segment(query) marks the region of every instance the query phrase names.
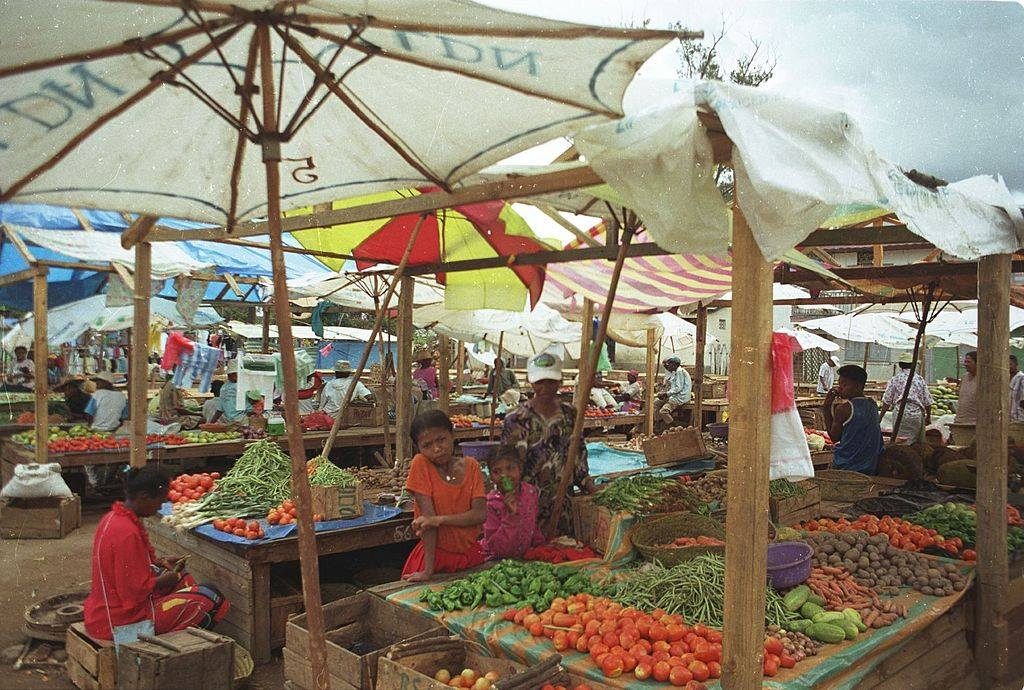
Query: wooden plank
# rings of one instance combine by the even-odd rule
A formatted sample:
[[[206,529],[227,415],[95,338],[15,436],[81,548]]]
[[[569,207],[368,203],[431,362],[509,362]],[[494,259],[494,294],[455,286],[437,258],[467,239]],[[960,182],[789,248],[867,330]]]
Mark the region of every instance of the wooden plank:
[[[36,275],[37,269],[33,268],[29,268],[23,270],[1,276],[0,277],[0,287],[4,287],[32,279]]]
[[[695,343],[695,373],[693,383],[693,409],[691,417],[691,425],[700,431],[704,429],[703,420],[703,385],[705,366],[705,345],[707,329],[707,318],[708,310],[706,306],[698,303],[697,312]]]
[[[995,685],[1006,676],[1008,669],[1007,593],[1009,585],[1005,509],[1007,494],[1008,399],[1005,392],[1009,387],[1008,360],[1010,265],[1010,255],[995,255],[981,258],[978,265],[978,299],[977,402],[977,518],[978,522],[977,559],[977,591],[975,656],[982,681]]]
[[[131,440],[130,463],[132,467],[143,467],[146,463],[146,435],[148,419],[147,410],[148,401],[147,396],[148,380],[143,372],[148,371],[148,346],[140,346],[148,341],[150,313],[150,289],[152,246],[147,242],[141,242],[135,245],[135,284],[133,290],[133,331],[140,340],[140,345],[131,349],[131,369],[129,401],[130,408]],[[150,226],[156,222],[156,218],[150,217]]]
[[[456,386],[456,397],[463,395],[465,361],[466,353],[464,341],[460,340],[457,343],[456,366],[457,371]]]
[[[409,435],[412,413],[412,393],[411,366],[413,325],[412,319],[414,283],[413,278],[403,275],[400,286],[396,332],[398,341],[396,369],[395,400],[396,419],[395,434],[396,460],[401,461],[411,457],[414,451]]]
[[[33,280],[33,313],[34,335],[33,344],[35,369],[34,383],[35,445],[35,460],[39,463],[45,463],[49,460],[47,447],[49,436],[48,414],[48,385],[47,368],[48,342],[47,269],[38,269]]]
[[[316,687],[313,682],[309,661],[297,653],[285,647],[282,652],[284,667],[284,673],[287,681],[300,690],[315,690]],[[342,678],[330,673],[330,687],[334,690],[359,690],[359,686],[353,685]]]
[[[96,677],[92,675],[75,659],[70,657],[65,661],[65,666],[69,679],[73,685],[81,690],[112,690],[113,686],[105,688],[101,687]]]
[[[733,386],[730,410],[731,439],[729,457],[728,511],[726,522],[726,553],[723,660],[723,686],[734,688],[756,688],[761,686],[763,651],[764,573],[766,566],[770,440],[770,406],[764,403],[770,398],[770,344],[772,329],[772,267],[764,258],[741,212],[733,209],[733,323],[730,359],[730,375]]]
[[[449,412],[450,384],[450,369],[451,339],[444,335],[439,335],[439,345],[440,359],[438,364],[439,402],[441,409],[447,413]]]
[[[28,248],[24,240],[16,230],[4,224],[3,229],[4,233],[10,242],[13,244],[23,260],[31,266],[37,262],[36,258]]]
[[[657,331],[653,328],[646,331],[646,376],[644,394],[645,428],[648,435],[653,436],[655,425],[655,397],[657,364],[656,357]]]
[[[465,204],[498,199],[512,200],[529,196],[603,184],[603,180],[586,165],[537,175],[510,177],[505,180],[462,187],[453,192],[436,192],[390,201],[362,205],[350,208],[317,210],[310,214],[283,218],[280,223],[282,231],[287,232],[311,228],[327,228],[331,226],[411,214],[416,214]],[[215,228],[180,231],[162,227],[155,228],[148,233],[149,241],[203,239],[214,240],[226,237],[240,238],[268,234],[268,221],[238,224],[229,234],[225,228]],[[126,231],[122,236],[122,244],[128,247],[137,240]]]
[[[861,680],[858,686],[861,690],[869,690],[885,683],[895,677],[929,651],[944,641],[959,637],[966,648],[965,628],[967,620],[965,608],[963,601],[901,645],[895,652],[885,659],[873,670]]]
[[[251,651],[257,664],[271,660],[271,638],[270,615],[271,596],[270,583],[270,564],[257,564],[252,569],[252,591],[253,603],[252,626],[254,645]]]

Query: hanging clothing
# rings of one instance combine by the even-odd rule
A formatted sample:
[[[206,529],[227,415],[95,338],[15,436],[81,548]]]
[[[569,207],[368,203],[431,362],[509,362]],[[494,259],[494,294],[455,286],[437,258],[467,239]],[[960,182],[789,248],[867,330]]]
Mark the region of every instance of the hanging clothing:
[[[316,363],[313,357],[304,350],[296,349],[295,353],[296,381],[300,383],[305,382],[309,377],[313,375],[316,369]],[[275,385],[278,390],[284,391],[284,376],[280,353],[275,353],[273,356],[275,371]]]
[[[163,370],[168,371],[172,370],[177,363],[181,360],[181,356],[183,352],[191,353],[195,347],[195,343],[184,337],[179,331],[171,331],[168,335],[163,355],[160,363]]]

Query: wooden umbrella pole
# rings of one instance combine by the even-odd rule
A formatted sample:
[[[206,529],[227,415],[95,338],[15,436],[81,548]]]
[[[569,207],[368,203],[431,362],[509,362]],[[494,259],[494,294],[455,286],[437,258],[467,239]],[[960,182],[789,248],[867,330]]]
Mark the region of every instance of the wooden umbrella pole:
[[[438,368],[439,370],[439,403],[442,410],[447,414],[450,407],[450,362],[451,364],[450,339],[444,335],[439,335],[439,347],[440,359]]]
[[[928,320],[928,316],[936,287],[936,283],[931,283],[922,299],[919,322],[912,355],[912,363],[906,383],[899,404],[890,439],[891,443],[895,443],[898,435],[898,431],[903,418],[917,368],[918,360]]]
[[[456,381],[456,392],[457,396],[463,395],[465,359],[465,344],[461,339],[457,343],[456,368],[457,368]]]
[[[383,416],[382,429],[383,451],[385,462],[388,466],[393,466],[393,457],[391,445],[389,441],[388,404],[389,397],[388,392],[388,382],[389,374],[387,364],[387,354],[388,350],[383,327],[378,333],[379,350],[381,366],[381,380],[380,384],[381,398],[379,402],[384,412]],[[376,310],[380,312],[379,297],[374,296]],[[372,346],[372,340],[367,346]]]
[[[129,382],[129,395],[131,435],[130,461],[131,467],[143,467],[146,463],[147,401],[148,386],[147,365],[148,347],[143,347],[141,343],[147,343],[150,317],[150,290],[152,245],[144,241],[135,245],[135,266],[133,292],[133,326],[134,340],[130,355],[131,359]],[[153,226],[156,221],[156,217],[149,217],[148,225]]]
[[[698,303],[697,311],[695,353],[695,373],[693,385],[693,411],[691,423],[699,432],[703,429],[702,405],[703,401],[703,381],[705,370],[705,346],[707,327],[707,306]]]
[[[35,437],[35,458],[37,463],[48,463],[48,443],[49,437],[47,364],[48,342],[48,321],[47,292],[48,270],[44,267],[37,267],[33,280],[33,310],[34,340],[33,344],[35,363],[34,391]]]
[[[269,353],[270,321],[270,311],[265,304],[262,309],[263,313],[263,318],[261,338],[261,351],[264,355]]]
[[[330,690],[330,680],[327,668],[325,626],[319,583],[319,559],[312,516],[311,491],[306,468],[306,453],[303,441],[297,393],[298,387],[281,227],[280,188],[280,141],[277,129],[273,66],[268,24],[257,26],[261,58],[260,62],[261,78],[260,90],[263,112],[262,151],[266,177],[267,211],[270,240],[274,297],[284,385],[283,397],[289,452],[291,460],[291,485],[297,508],[298,544],[303,597],[309,637],[309,658],[314,690]]]
[[[421,214],[410,235],[409,241],[386,292],[378,307],[369,342],[373,342],[377,337],[383,324],[384,316],[403,276],[403,274],[425,218],[427,214]],[[370,347],[366,347],[363,352],[358,365],[353,375],[353,381],[347,390],[346,395],[336,415],[329,435],[325,442],[322,456],[328,457],[332,449],[344,414],[353,397],[356,386],[361,378],[369,356]]]
[[[581,451],[583,440],[583,426],[587,400],[589,396],[585,393],[592,387],[601,351],[601,345],[606,338],[607,326],[619,280],[633,234],[633,230],[627,227],[624,231],[611,278],[596,336],[589,354],[585,378],[581,377],[582,386],[576,401],[576,412],[568,454],[554,499],[554,506],[545,533],[550,538],[554,535],[565,500],[566,494],[571,484],[577,459]]]
[[[489,440],[493,441],[495,433],[495,420],[497,400],[497,387],[498,383],[497,378],[497,368],[496,365],[492,370],[493,379],[492,384],[491,404],[490,409],[491,413],[489,423]],[[503,345],[504,331],[499,332],[499,339],[497,355],[495,361],[495,365],[502,358],[503,352]]]
[[[589,359],[589,351],[590,337],[593,327],[592,323],[593,319],[593,303],[590,299],[585,298],[583,304],[581,323],[580,355],[578,360],[577,375],[576,383],[573,398],[574,407],[582,394],[586,368],[586,364]]]

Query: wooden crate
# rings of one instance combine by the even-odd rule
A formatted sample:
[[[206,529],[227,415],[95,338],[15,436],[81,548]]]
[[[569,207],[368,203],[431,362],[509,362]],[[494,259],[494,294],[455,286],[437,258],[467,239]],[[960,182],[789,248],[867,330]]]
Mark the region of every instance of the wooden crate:
[[[396,645],[378,659],[377,688],[415,688],[419,690],[447,690],[450,686],[434,679],[436,673],[444,668],[453,676],[468,668],[482,674],[492,671],[498,673],[500,680],[507,682],[528,669],[525,665],[508,660],[481,655],[468,641],[455,637],[418,640],[409,644],[409,649],[403,649],[404,644]],[[536,687],[543,685],[545,679],[539,678]]]
[[[780,524],[793,524],[792,520],[794,515],[803,514],[806,509],[819,507],[821,500],[821,493],[816,483],[807,480],[796,483],[806,492],[802,495],[783,498],[769,497],[770,516],[773,522]]]
[[[288,581],[280,578],[274,578],[271,582],[270,615],[270,645],[273,650],[284,646],[286,639],[286,630],[289,617],[304,612],[304,604],[302,592]]]
[[[570,508],[573,530],[575,538],[600,553],[605,555],[612,546],[611,541],[619,525],[625,520],[631,520],[632,516],[625,512],[614,513],[607,508],[596,504],[593,496],[579,496],[570,498]],[[623,539],[628,542],[627,530],[623,529]]]
[[[830,468],[834,459],[834,450],[823,450],[821,451],[811,451],[811,459],[813,467],[817,469],[826,469]]]
[[[702,399],[725,399],[727,394],[727,380],[707,380],[702,383]]]
[[[393,644],[422,638],[446,636],[447,630],[424,616],[398,606],[366,591],[328,604],[323,607],[327,640],[327,661],[333,687],[372,690],[376,684],[378,658]],[[316,690],[311,680],[308,634],[306,627],[306,613],[290,618],[287,625],[285,655],[285,677],[303,690]],[[357,642],[365,643],[367,650],[359,655],[348,648]],[[335,677],[341,683],[336,686]]]
[[[693,427],[688,427],[680,430],[666,432],[658,436],[644,441],[642,445],[648,466],[668,465],[687,460],[706,457],[708,453],[702,435],[699,430]]]
[[[342,416],[340,424],[341,428],[358,427],[378,427],[383,426],[385,413],[384,405],[351,402]]]
[[[57,538],[63,538],[79,527],[81,523],[81,502],[78,495],[73,494],[71,498],[8,498],[0,499],[0,537],[11,539]]]
[[[177,690],[181,688],[203,688],[207,690],[231,690],[234,682],[234,643],[230,638],[196,628],[187,629],[155,636],[142,636],[134,643],[120,645],[118,652],[118,690]]]
[[[311,486],[311,501],[313,513],[318,513],[322,515],[328,520],[356,518],[364,514],[364,494],[362,482],[358,482],[352,487],[331,487]]]
[[[78,622],[69,626],[66,635],[66,648],[67,656],[66,667],[69,679],[79,690],[117,690],[117,655],[112,642],[95,640],[86,633],[84,623]]]

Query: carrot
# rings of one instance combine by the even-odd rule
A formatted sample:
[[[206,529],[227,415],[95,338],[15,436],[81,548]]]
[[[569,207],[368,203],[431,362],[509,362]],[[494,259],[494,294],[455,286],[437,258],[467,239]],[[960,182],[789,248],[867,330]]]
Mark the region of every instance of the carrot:
[[[872,609],[862,621],[864,625],[868,627],[872,627],[872,625],[879,615],[877,610]]]

